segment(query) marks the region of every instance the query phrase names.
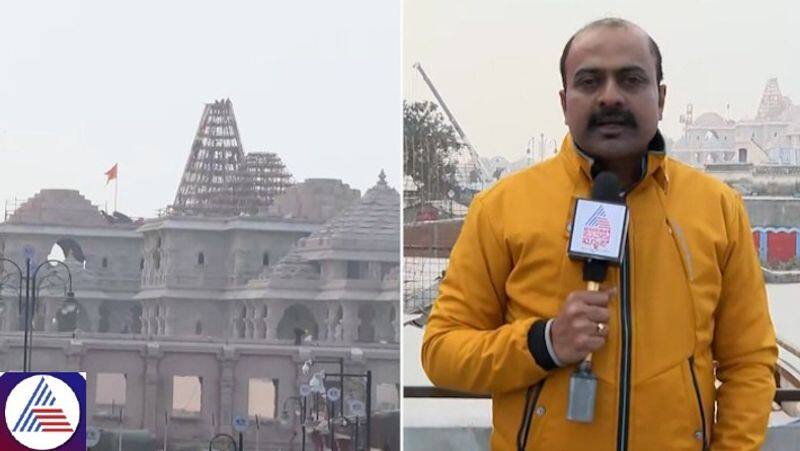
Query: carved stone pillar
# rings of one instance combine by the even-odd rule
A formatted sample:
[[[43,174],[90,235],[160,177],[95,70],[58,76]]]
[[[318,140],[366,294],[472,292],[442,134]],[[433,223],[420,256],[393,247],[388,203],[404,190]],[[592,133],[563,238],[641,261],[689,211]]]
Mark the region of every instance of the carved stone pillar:
[[[144,394],[143,417],[143,427],[152,431],[163,431],[163,423],[156,421],[163,418],[164,412],[158,412],[159,392],[158,393],[159,382],[159,363],[163,354],[160,349],[158,343],[148,343],[145,349],[142,353],[144,361]],[[155,427],[158,423],[159,427]]]
[[[255,337],[254,328],[254,322],[253,320],[255,316],[254,312],[254,308],[250,305],[246,305],[244,310],[245,312],[245,316],[243,319],[245,329],[244,334],[245,338],[251,339]]]
[[[100,301],[93,301],[86,300],[79,302],[80,308],[84,310],[89,321],[89,324],[82,324],[79,317],[77,323],[77,327],[82,330],[89,332],[94,332],[99,331],[100,315]],[[60,308],[62,304],[60,301],[54,303],[54,315]]]
[[[350,343],[357,341],[358,335],[358,328],[360,324],[360,320],[358,317],[358,303],[352,302],[347,302],[343,304],[343,315],[342,324],[343,328],[342,337],[343,342]]]
[[[218,358],[220,365],[220,405],[218,427],[218,432],[220,432],[232,434],[233,403],[234,383],[235,383],[234,372],[236,361],[238,357],[233,347],[226,344]]]
[[[261,304],[254,309],[254,338],[259,339],[265,338],[266,328],[266,319],[268,311],[266,305]]]
[[[391,322],[393,333],[393,343],[400,343],[400,319],[396,307],[393,307],[394,314],[394,318]]]
[[[311,311],[314,320],[316,324],[317,334],[315,340],[319,342],[327,341],[328,333],[327,327],[328,309],[326,306],[322,305],[317,306],[313,305],[307,305]]]
[[[152,334],[151,321],[151,315],[150,306],[146,303],[142,303],[142,311],[140,319],[141,323],[141,334],[147,336]]]
[[[276,303],[269,306],[268,315],[265,319],[266,337],[267,340],[276,340],[278,337],[278,326],[283,315],[287,307],[281,303]]]
[[[326,341],[330,342],[334,342],[336,339],[336,326],[338,322],[338,312],[341,305],[337,303],[328,305],[327,318],[325,324],[327,333],[326,336]]]
[[[384,341],[389,342],[393,341],[395,332],[393,328],[393,323],[391,317],[391,312],[392,306],[387,304],[383,305],[379,304],[374,306],[375,314],[372,323],[375,333],[375,341],[377,342]]]
[[[155,314],[155,308],[152,304],[149,306],[147,319],[148,327],[148,335],[157,335],[158,331],[157,318]]]
[[[162,305],[161,312],[162,310],[162,321],[161,319],[162,328],[161,335],[166,336],[171,336],[175,330],[174,319],[172,316],[171,307],[166,305]]]

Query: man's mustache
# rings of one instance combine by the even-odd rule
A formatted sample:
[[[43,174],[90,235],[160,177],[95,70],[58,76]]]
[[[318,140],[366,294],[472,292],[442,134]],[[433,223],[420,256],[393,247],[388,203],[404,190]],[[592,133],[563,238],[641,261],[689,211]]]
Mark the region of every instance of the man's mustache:
[[[638,126],[636,119],[630,111],[622,110],[601,110],[591,114],[588,121],[588,128],[593,129],[602,125],[613,124],[633,128],[637,128]]]

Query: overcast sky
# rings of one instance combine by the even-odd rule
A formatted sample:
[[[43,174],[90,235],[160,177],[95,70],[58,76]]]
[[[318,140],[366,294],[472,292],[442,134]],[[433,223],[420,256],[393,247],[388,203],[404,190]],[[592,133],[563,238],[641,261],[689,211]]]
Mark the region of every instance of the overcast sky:
[[[753,117],[768,77],[778,77],[781,90],[796,104],[800,103],[800,51],[800,4],[795,0],[757,2],[750,0],[716,1],[676,0],[668,2],[616,1],[518,0],[461,0],[456,7],[448,0],[404,0],[404,97],[414,100],[433,100],[431,93],[411,64],[420,61],[479,154],[486,157],[501,155],[512,160],[524,157],[529,138],[542,133],[560,143],[566,131],[558,97],[561,86],[558,63],[564,44],[575,31],[590,21],[607,16],[622,17],[640,24],[658,43],[664,58],[663,65],[668,90],[662,130],[673,139],[679,138],[682,130],[679,118],[688,103],[693,103],[695,116],[706,111],[716,111],[724,115],[729,103],[731,118]]]
[[[379,170],[386,169],[389,183],[398,188],[401,166],[401,7],[399,1],[373,1],[369,0],[281,2],[227,1],[148,1],[126,2],[84,1],[15,2],[3,0],[0,18],[0,156],[0,200],[30,197],[42,188],[77,188],[96,205],[113,207],[113,183],[105,188],[104,171],[119,162],[119,210],[132,215],[150,217],[173,200],[205,102],[220,98],[232,99],[245,151],[277,152],[297,181],[317,177],[336,177],[363,191],[377,182]]]

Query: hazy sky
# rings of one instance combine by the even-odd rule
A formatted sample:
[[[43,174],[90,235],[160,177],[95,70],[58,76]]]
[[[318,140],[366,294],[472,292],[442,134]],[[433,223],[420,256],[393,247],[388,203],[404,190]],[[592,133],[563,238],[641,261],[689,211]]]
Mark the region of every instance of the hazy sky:
[[[276,151],[298,181],[314,177],[336,177],[363,191],[376,182],[380,169],[386,169],[389,183],[398,188],[401,168],[401,2],[368,0],[283,2],[227,1],[148,1],[126,2],[86,1],[14,2],[3,0],[0,18],[0,156],[0,200],[30,197],[42,188],[76,188],[100,207],[113,204],[113,183],[106,188],[103,173],[116,162],[120,163],[119,210],[135,216],[153,216],[156,210],[172,203],[205,102],[228,97],[233,103],[245,151]]]
[[[542,133],[560,143],[566,131],[558,97],[561,86],[558,63],[564,44],[575,31],[590,21],[607,16],[617,16],[639,23],[658,43],[662,51],[667,97],[661,129],[672,138],[679,139],[682,129],[679,118],[688,103],[693,103],[695,116],[706,111],[716,111],[724,115],[730,103],[730,118],[754,117],[767,78],[778,77],[783,94],[800,104],[800,33],[800,4],[794,0],[764,1],[631,1],[503,0],[499,1],[463,0],[456,5],[447,0],[404,0],[404,45],[403,70],[404,97],[415,100],[434,98],[411,64],[420,62],[471,141],[482,156],[502,155],[512,160],[524,157],[529,138]]]

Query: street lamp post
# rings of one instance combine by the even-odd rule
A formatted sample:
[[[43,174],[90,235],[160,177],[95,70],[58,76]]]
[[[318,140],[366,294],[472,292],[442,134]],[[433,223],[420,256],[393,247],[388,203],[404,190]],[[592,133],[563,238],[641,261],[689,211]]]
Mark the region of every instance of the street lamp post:
[[[27,347],[27,369],[24,371],[30,371],[32,366],[33,330],[31,323],[32,319],[35,314],[37,292],[36,291],[36,284],[38,273],[45,264],[54,264],[63,266],[66,269],[68,277],[68,285],[66,295],[68,303],[75,304],[71,271],[67,265],[59,260],[49,259],[39,264],[33,272],[32,277],[26,277],[30,285],[30,302],[27,302],[26,300],[26,329],[28,334]],[[30,259],[26,259],[27,261],[26,267],[30,268]],[[27,307],[27,303],[31,304],[30,308]],[[75,319],[77,326],[77,316]],[[29,309],[31,315],[28,315]]]
[[[31,259],[26,257],[24,276],[22,269],[17,263],[10,259],[2,257],[0,261],[11,263],[18,270],[19,276],[19,291],[18,308],[21,308],[22,300],[22,282],[24,279],[25,285],[24,333],[23,356],[23,371],[28,373],[31,369],[33,330],[31,322],[35,313],[37,292],[36,287],[37,276],[41,268],[46,264],[54,265],[55,264],[63,266],[66,270],[68,275],[67,300],[70,304],[75,305],[71,271],[68,266],[59,260],[50,259],[41,263],[36,267],[31,276]]]

